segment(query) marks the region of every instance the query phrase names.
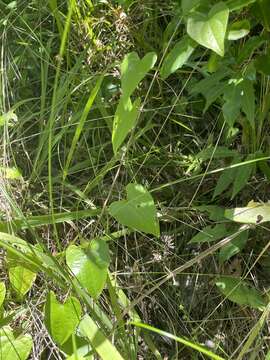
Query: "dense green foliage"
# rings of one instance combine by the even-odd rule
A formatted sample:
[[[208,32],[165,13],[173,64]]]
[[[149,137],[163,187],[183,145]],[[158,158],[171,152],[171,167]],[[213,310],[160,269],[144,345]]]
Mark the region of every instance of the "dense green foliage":
[[[269,280],[270,162],[270,91],[270,5],[268,0],[173,0],[168,2],[149,0],[33,0],[29,1],[0,1],[1,19],[0,129],[1,133],[0,241],[2,278],[0,284],[0,359],[136,360],[141,359],[269,359]]]

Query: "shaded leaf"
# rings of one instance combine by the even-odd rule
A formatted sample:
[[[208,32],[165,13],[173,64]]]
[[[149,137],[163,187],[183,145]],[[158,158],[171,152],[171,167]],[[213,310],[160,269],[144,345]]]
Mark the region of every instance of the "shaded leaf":
[[[109,249],[107,244],[104,240],[96,239],[90,242],[88,246],[83,248],[73,245],[69,246],[66,251],[66,261],[68,266],[80,284],[82,286],[87,290],[92,297],[98,298],[104,287],[106,282],[107,276],[107,272],[109,265],[110,258],[109,257]]]
[[[221,264],[228,260],[233,256],[240,252],[245,246],[247,242],[248,238],[248,229],[247,231],[243,231],[237,236],[228,244],[222,248],[221,249],[218,256],[219,257],[219,261]]]
[[[247,164],[235,169],[236,170],[235,175],[233,186],[231,199],[232,199],[246,186],[249,179],[252,173],[256,166],[255,163],[249,163],[251,164]],[[249,156],[248,156],[246,160],[250,160],[254,159],[254,155],[253,154]]]
[[[187,23],[187,31],[190,37],[196,41],[203,46],[212,50],[222,57],[224,54],[224,43],[228,20],[229,14],[229,10],[227,6],[223,2],[219,2],[212,7],[208,14],[194,11],[189,17]]]
[[[270,76],[270,52],[269,52],[265,55],[263,55],[256,58],[255,62],[255,66],[256,70],[260,72],[265,75]]]
[[[81,316],[81,306],[79,302],[76,298],[70,297],[66,300],[64,304],[59,303],[56,298],[55,294],[52,291],[48,294],[45,306],[45,324],[48,331],[52,337],[55,342],[60,345],[64,344],[67,340],[74,332],[76,328],[79,323]]]
[[[126,188],[127,194],[127,200],[123,200],[114,202],[110,205],[109,210],[110,214],[120,223],[136,230],[155,235],[159,236],[160,233],[159,224],[157,217],[157,211],[155,206],[154,201],[151,195],[142,185],[129,183]]]
[[[226,227],[225,224],[218,224],[214,226],[208,226],[204,228],[189,241],[189,243],[197,243],[212,242],[220,239],[233,233],[233,232]]]
[[[233,11],[241,9],[255,2],[257,0],[228,0],[226,3],[230,11]]]
[[[219,277],[216,281],[216,285],[222,294],[226,296],[229,300],[236,303],[240,305],[246,305],[258,309],[262,309],[265,307],[266,303],[260,292],[253,287],[249,286],[249,284],[243,281],[239,278],[227,277]]]

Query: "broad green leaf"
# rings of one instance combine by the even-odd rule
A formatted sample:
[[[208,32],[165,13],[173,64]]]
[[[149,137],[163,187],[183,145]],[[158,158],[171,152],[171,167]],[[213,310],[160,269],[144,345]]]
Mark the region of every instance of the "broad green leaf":
[[[214,191],[213,198],[213,199],[219,195],[229,187],[231,183],[235,180],[236,176],[237,173],[239,169],[237,168],[232,168],[230,169],[225,169],[221,174],[218,180]],[[236,156],[232,162],[231,165],[233,165],[239,163],[241,158],[238,156]]]
[[[103,241],[99,239],[95,239],[90,242],[88,246],[83,248],[73,245],[69,246],[66,251],[66,262],[72,273],[76,278],[80,284],[82,286],[86,289],[93,298],[98,298],[98,297],[104,288],[106,281],[110,258],[109,257],[109,250],[107,242]]]
[[[231,209],[226,209],[225,212],[225,217],[230,220],[233,221],[241,223],[252,224],[258,224],[270,221],[270,203],[260,203],[252,201],[250,201],[246,207],[242,207]]]
[[[128,199],[114,202],[110,205],[109,210],[110,214],[120,223],[136,230],[152,234],[158,236],[160,235],[159,223],[157,217],[157,211],[155,206],[154,201],[151,195],[142,185],[129,183],[126,188],[127,194],[127,198]]]
[[[241,21],[237,21],[230,26],[229,28],[228,37],[227,35],[228,40],[237,40],[242,38],[248,34],[250,30],[250,22],[247,20],[239,20]]]
[[[266,39],[261,36],[254,36],[247,40],[242,48],[240,48],[237,59],[238,64],[240,64],[251,56],[253,52],[261,46],[266,42]]]
[[[200,211],[204,211],[208,213],[209,217],[210,220],[215,221],[219,221],[224,220],[224,213],[225,209],[221,207],[214,205],[202,205],[200,206],[194,207]]]
[[[121,146],[130,130],[134,127],[139,113],[140,99],[136,99],[132,105],[131,99],[122,96],[117,107],[113,122],[112,141],[114,153],[116,154],[120,146]]]
[[[55,294],[52,291],[48,294],[45,306],[45,324],[48,331],[51,336],[56,343],[60,345],[64,344],[67,340],[74,332],[76,328],[79,323],[81,316],[81,306],[78,300],[74,297],[70,297],[66,300],[64,304],[59,303],[56,298]]]
[[[132,94],[141,81],[155,64],[157,59],[157,55],[153,52],[147,53],[141,60],[135,51],[131,53],[127,54],[124,59],[121,65],[121,85],[124,98],[129,98]]]
[[[188,13],[196,7],[202,4],[202,0],[182,0],[181,3],[182,10],[184,15],[188,14]],[[206,2],[205,0],[203,1]]]
[[[208,226],[204,228],[189,241],[189,243],[197,243],[212,242],[221,239],[221,238],[229,235],[232,234],[232,231],[228,230],[225,224],[218,224],[214,226]]]
[[[80,333],[88,339],[91,345],[95,350],[102,360],[124,360],[116,348],[105,336],[96,324],[90,317],[91,316],[86,315],[82,320],[79,325],[79,329]]]
[[[227,147],[223,146],[213,147],[215,146],[211,146],[204,149],[198,153],[196,157],[201,161],[206,161],[210,159],[220,159],[234,157],[237,155],[236,151],[228,149]]]
[[[226,122],[232,128],[236,120],[240,114],[241,106],[241,88],[239,84],[242,80],[232,79],[230,82],[229,87],[227,87],[224,93],[223,100],[224,98],[224,104],[222,108],[223,115]]]
[[[249,179],[252,173],[256,166],[256,164],[254,163],[250,163],[237,168],[236,169],[235,174],[235,178],[233,184],[232,194],[231,199],[232,199],[246,186]],[[250,160],[254,159],[254,155],[252,154],[253,155],[248,156],[246,160]]]
[[[224,54],[224,43],[228,20],[229,14],[229,10],[227,6],[223,2],[219,2],[212,7],[208,14],[194,11],[189,17],[187,23],[187,31],[191,38],[198,42],[201,45],[212,50],[222,57]]]
[[[241,95],[240,102],[241,100],[242,109],[246,116],[252,128],[253,127],[254,129],[255,124],[254,120],[255,116],[255,97],[253,85],[253,82],[247,79],[244,79],[241,83]]]
[[[267,31],[270,31],[270,19],[269,4],[269,0],[257,0],[252,9],[253,10],[253,14],[258,18],[263,25]]]
[[[233,11],[241,9],[255,2],[257,0],[228,0],[226,3],[230,11]]]
[[[15,338],[11,328],[9,326],[5,326],[0,329],[0,360],[27,360],[33,346],[33,342],[31,336],[27,334],[25,335],[20,335]]]
[[[160,73],[162,79],[166,79],[169,75],[173,73],[184,65],[187,61],[196,47],[196,43],[190,38],[187,36],[185,36],[178,42],[175,45],[165,58],[161,68]]]
[[[4,282],[0,282],[0,307],[2,306],[5,298],[6,293],[6,289],[5,284]]]
[[[231,277],[227,277],[219,277],[216,281],[216,285],[222,294],[226,296],[229,300],[236,303],[240,305],[246,305],[258,309],[262,309],[266,306],[266,302],[259,291],[252,287],[247,283],[243,281],[239,278]]]
[[[0,176],[6,179],[10,179],[13,180],[22,178],[22,174],[21,173],[18,169],[14,167],[9,167],[11,168],[0,166]]]
[[[248,229],[247,231],[243,231],[228,244],[222,248],[221,249],[218,256],[219,257],[219,261],[221,264],[228,260],[233,256],[240,252],[245,246],[247,242],[248,238]]]
[[[65,354],[72,356],[73,355],[74,356],[76,351],[77,355],[82,357],[85,359],[87,359],[86,355],[89,354],[89,353],[92,349],[88,341],[84,338],[75,334],[73,334],[65,343],[61,345],[61,350],[65,352]]]
[[[9,277],[10,282],[13,288],[16,292],[20,298],[24,297],[26,294],[31,288],[36,278],[36,273],[31,271],[28,269],[24,267],[20,266],[11,266],[8,271]]]
[[[265,75],[270,76],[270,52],[269,52],[265,55],[263,55],[256,58],[255,62],[255,66],[256,70],[260,72]]]

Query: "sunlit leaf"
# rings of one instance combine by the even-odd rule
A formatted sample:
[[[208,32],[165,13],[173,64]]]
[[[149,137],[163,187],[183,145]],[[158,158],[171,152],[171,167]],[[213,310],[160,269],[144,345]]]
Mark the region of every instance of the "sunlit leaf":
[[[175,45],[165,58],[160,71],[160,76],[161,74],[162,79],[166,79],[169,75],[173,73],[184,65],[187,61],[196,47],[196,43],[189,37],[185,36],[178,42]]]
[[[113,122],[112,141],[114,153],[116,154],[119,148],[124,141],[130,130],[134,127],[139,113],[140,99],[136,99],[133,104],[130,99],[122,96],[117,107]]]
[[[229,14],[229,10],[227,6],[223,2],[219,2],[212,7],[209,13],[204,13],[196,11],[192,12],[189,17],[187,23],[187,31],[191,38],[198,42],[201,45],[212,50],[222,57],[224,54],[224,43],[228,20]]]
[[[11,328],[9,326],[5,326],[0,329],[0,360],[27,360],[33,346],[33,342],[31,336],[27,334],[25,335],[20,335],[16,337],[14,335]]]
[[[6,289],[5,284],[4,282],[0,282],[0,307],[1,307],[4,301],[6,293]]]
[[[71,245],[67,248],[66,253],[66,262],[72,273],[76,278],[80,284],[82,286],[87,290],[92,297],[97,298],[102,291],[105,285],[107,277],[107,272],[110,260],[109,255],[109,249],[107,244],[108,243],[102,240],[98,239],[90,242],[88,247],[81,248],[81,247],[75,245]]]
[[[103,360],[124,360],[116,348],[105,336],[103,333],[95,323],[90,317],[91,316],[86,315],[82,320],[79,325],[79,329],[82,335],[86,337],[89,341],[91,345],[100,357]]]
[[[8,271],[9,277],[10,282],[14,290],[15,290],[19,297],[24,297],[26,294],[31,288],[36,278],[36,273],[31,271],[27,268],[20,266],[11,266]]]
[[[157,56],[154,52],[150,52],[145,55],[141,60],[135,51],[127,54],[124,59],[121,65],[121,85],[124,98],[129,98],[141,81],[146,75],[153,67],[157,60]]]
[[[130,184],[126,186],[127,195],[127,199],[115,202],[110,205],[109,210],[110,214],[120,223],[136,230],[155,235],[159,236],[160,232],[159,227],[159,223],[157,217],[157,211],[155,206],[154,201],[151,195],[142,185],[136,184]]]
[[[233,221],[241,223],[254,224],[258,224],[270,221],[270,203],[260,203],[252,201],[251,200],[246,207],[242,207],[231,209],[226,209],[225,212],[225,217]]]
[[[57,301],[55,294],[52,291],[48,294],[45,306],[45,324],[48,331],[52,337],[55,342],[60,345],[65,343],[67,340],[75,330],[80,320],[81,316],[81,306],[78,300],[74,297],[70,297],[62,304]]]

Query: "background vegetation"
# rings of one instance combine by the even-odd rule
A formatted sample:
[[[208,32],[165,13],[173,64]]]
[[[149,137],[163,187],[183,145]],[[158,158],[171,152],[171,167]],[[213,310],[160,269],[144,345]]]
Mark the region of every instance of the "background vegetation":
[[[268,0],[177,0],[173,1],[135,0],[38,0],[0,1],[1,50],[0,97],[1,164],[0,229],[1,267],[0,298],[0,359],[105,359],[270,359],[269,342],[269,221],[270,139],[269,135],[270,7]]]

